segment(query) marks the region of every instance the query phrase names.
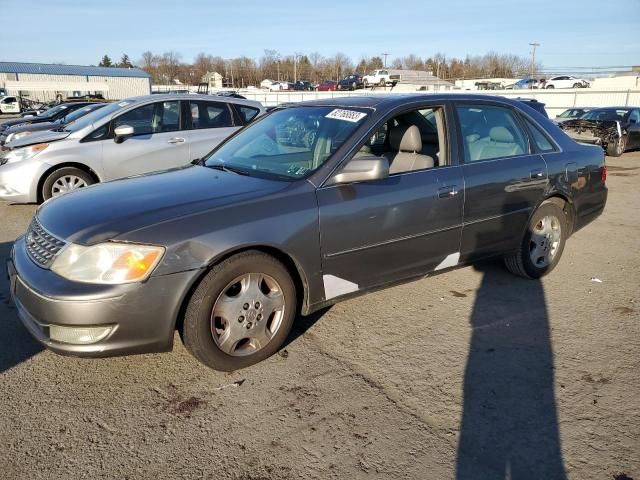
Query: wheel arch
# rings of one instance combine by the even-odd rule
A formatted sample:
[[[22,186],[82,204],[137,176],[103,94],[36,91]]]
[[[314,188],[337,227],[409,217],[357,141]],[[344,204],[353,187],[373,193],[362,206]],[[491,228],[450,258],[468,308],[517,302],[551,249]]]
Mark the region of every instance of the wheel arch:
[[[53,172],[62,168],[69,167],[77,168],[87,173],[92,176],[96,183],[100,183],[101,179],[95,171],[95,170],[84,164],[75,162],[65,162],[58,164],[54,165],[47,169],[40,177],[38,181],[37,188],[37,202],[41,204],[44,200],[42,194],[42,188],[46,180]]]
[[[567,223],[569,230],[568,237],[572,234],[575,224],[576,216],[575,207],[570,197],[560,192],[553,192],[544,198],[536,208],[531,213],[529,221],[537,209],[545,202],[551,202],[557,204],[564,211],[567,218]]]
[[[181,333],[185,313],[189,302],[194,292],[203,279],[211,270],[214,266],[235,255],[248,251],[258,251],[264,253],[273,257],[280,261],[287,269],[294,283],[296,289],[297,303],[297,311],[305,314],[308,310],[309,287],[306,275],[299,262],[294,259],[294,257],[277,247],[269,245],[256,244],[258,245],[244,245],[226,251],[211,259],[196,278],[183,298],[175,324],[175,328]]]

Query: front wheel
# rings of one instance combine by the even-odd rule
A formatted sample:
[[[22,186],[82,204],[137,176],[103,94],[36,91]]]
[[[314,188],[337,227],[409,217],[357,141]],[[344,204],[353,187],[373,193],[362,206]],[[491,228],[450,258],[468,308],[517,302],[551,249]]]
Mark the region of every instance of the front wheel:
[[[199,284],[188,303],[181,334],[186,348],[202,363],[216,370],[232,371],[252,365],[269,357],[279,349],[288,336],[297,312],[296,288],[286,267],[273,257],[258,251],[247,251],[231,257],[215,266]]]
[[[624,137],[620,137],[613,142],[610,142],[607,146],[606,152],[608,156],[615,157],[621,157],[624,152],[626,148],[626,141]]]
[[[567,215],[561,205],[557,202],[552,200],[543,202],[533,215],[517,252],[505,257],[505,265],[510,272],[521,277],[536,279],[542,277],[553,270],[559,261],[563,251],[568,231]]]
[[[554,85],[548,85],[544,88],[549,89],[553,89],[555,88]]]
[[[52,172],[46,179],[43,184],[41,194],[43,200],[45,200],[92,185],[95,181],[91,175],[84,171],[74,167],[63,167]]]
[[[365,90],[368,86],[368,81],[369,80],[365,79],[363,81],[363,88],[365,88]]]

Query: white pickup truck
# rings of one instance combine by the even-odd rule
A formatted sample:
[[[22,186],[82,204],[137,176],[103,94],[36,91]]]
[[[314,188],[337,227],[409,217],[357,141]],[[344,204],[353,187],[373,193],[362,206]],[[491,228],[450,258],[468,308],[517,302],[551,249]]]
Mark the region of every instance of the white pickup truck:
[[[15,96],[4,96],[0,98],[0,113],[4,114],[11,113],[20,113],[20,104],[18,100]]]
[[[395,85],[400,79],[400,73],[393,70],[385,69],[378,69],[380,70],[375,70],[368,74],[363,77],[363,83],[365,88],[369,86],[385,86],[389,84]]]

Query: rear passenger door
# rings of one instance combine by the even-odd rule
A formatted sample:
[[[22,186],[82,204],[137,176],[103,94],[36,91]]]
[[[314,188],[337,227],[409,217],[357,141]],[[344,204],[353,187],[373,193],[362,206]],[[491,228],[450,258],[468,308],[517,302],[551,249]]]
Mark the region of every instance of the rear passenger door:
[[[546,163],[540,154],[531,153],[528,135],[519,117],[511,107],[507,106],[480,102],[474,104],[457,102],[455,108],[459,122],[459,140],[461,146],[465,192],[461,255],[463,261],[469,261],[515,249],[521,240],[521,236],[532,211],[539,203],[548,183]]]
[[[234,115],[230,103],[204,100],[191,100],[189,103],[189,110],[187,114],[188,122],[190,122],[190,129],[188,133],[189,149],[190,147],[189,155],[191,160],[202,157],[209,152],[223,140],[240,128],[241,124],[234,120]]]
[[[183,124],[181,113],[180,101],[172,100],[149,103],[128,111],[114,118],[111,123],[110,138],[101,142],[103,146],[103,163],[106,175],[105,180],[118,178],[171,168],[187,164],[189,160],[189,148],[182,128]],[[113,131],[119,126],[127,125],[134,128],[134,135],[125,139],[122,143],[114,143],[113,138]]]

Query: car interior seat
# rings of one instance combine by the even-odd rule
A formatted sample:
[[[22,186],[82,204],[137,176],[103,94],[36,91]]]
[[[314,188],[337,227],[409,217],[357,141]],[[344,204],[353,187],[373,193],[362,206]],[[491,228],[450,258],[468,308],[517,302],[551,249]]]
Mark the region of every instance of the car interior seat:
[[[390,166],[389,173],[392,174],[429,168],[433,168],[435,164],[433,157],[419,153],[423,147],[420,131],[416,125],[409,126],[397,126],[390,130],[389,137],[389,144],[392,150],[384,155],[389,162]]]
[[[522,148],[515,140],[514,135],[506,128],[501,126],[491,127],[489,134],[489,142],[483,145],[479,152],[479,156],[478,160],[483,159],[504,157],[516,155],[524,153]]]

